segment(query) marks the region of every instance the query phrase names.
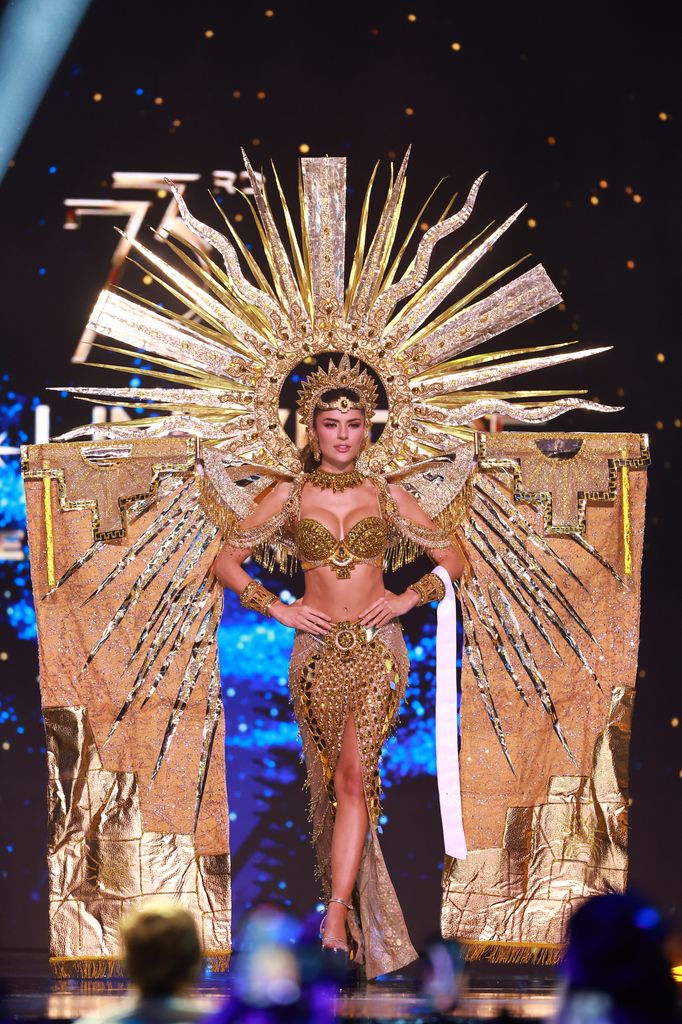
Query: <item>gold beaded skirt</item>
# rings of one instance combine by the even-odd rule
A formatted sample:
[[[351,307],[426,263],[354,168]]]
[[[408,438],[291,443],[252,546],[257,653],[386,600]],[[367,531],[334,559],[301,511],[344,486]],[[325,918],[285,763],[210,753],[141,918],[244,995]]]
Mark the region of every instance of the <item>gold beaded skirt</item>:
[[[382,855],[377,834],[380,811],[380,785],[379,760],[383,745],[393,728],[407,683],[409,662],[400,624],[395,620],[377,629],[366,629],[357,623],[341,622],[333,624],[325,638],[298,630],[295,639],[289,671],[290,692],[301,734],[310,796],[310,813],[318,873],[325,901],[331,896],[331,844],[336,805],[334,775],[347,719],[352,713],[355,724],[369,824],[348,920],[350,935],[357,944],[356,962],[364,964],[367,979],[401,968],[418,957],[408,935],[402,912]]]

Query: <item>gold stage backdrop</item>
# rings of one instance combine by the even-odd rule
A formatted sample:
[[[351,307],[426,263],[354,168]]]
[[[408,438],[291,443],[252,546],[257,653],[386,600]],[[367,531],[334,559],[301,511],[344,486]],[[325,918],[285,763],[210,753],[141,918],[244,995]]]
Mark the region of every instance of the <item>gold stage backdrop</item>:
[[[217,968],[226,966],[230,948],[230,874],[222,712],[216,637],[223,595],[210,569],[220,545],[220,531],[200,497],[195,437],[32,445],[22,451],[49,770],[50,959],[58,975],[105,976],[119,969],[118,920],[124,911],[150,895],[168,895],[192,911],[200,926],[204,951]],[[470,562],[468,582],[461,588],[465,629],[461,766],[468,858],[445,866],[442,933],[465,942],[469,956],[504,960],[553,960],[559,957],[571,908],[591,893],[624,886],[627,860],[627,756],[636,667],[647,440],[639,435],[515,433],[478,435],[478,460],[462,493],[457,531]],[[210,446],[202,460],[213,485],[228,485],[213,473]]]
[[[41,693],[48,751],[50,957],[57,975],[107,976],[120,969],[118,924],[121,914],[147,897],[162,895],[176,899],[196,916],[205,953],[216,969],[226,968],[230,947],[230,872],[222,713],[216,634],[222,607],[222,591],[209,570],[220,544],[218,531],[198,512],[194,439],[165,439],[113,444],[57,443],[29,447],[22,451],[33,583],[38,627]]]
[[[466,860],[446,863],[443,881],[442,932],[464,943],[469,959],[484,957],[497,962],[556,962],[564,946],[569,915],[583,899],[595,894],[625,888],[627,870],[628,754],[639,639],[640,583],[648,454],[646,437],[626,434],[535,434],[512,432],[479,436],[478,482],[470,520],[464,527],[468,552],[484,592],[490,597],[505,642],[509,615],[521,621],[530,650],[507,643],[513,673],[526,696],[527,706],[497,653],[494,639],[477,625],[475,646],[467,630],[462,678],[460,759],[465,833],[469,851]],[[583,622],[585,630],[569,617],[573,636],[580,636],[582,663],[556,631],[548,629],[556,651],[543,642],[524,609],[538,612],[532,582],[559,611],[569,603]],[[499,599],[500,563],[517,542],[541,565],[508,608]],[[497,740],[480,695],[479,648],[514,774]],[[496,559],[492,559],[475,528],[497,522]],[[568,750],[563,747],[539,694],[544,679]],[[489,511],[504,512],[506,498],[515,505],[506,521],[511,537]],[[559,592],[540,574],[543,567],[554,580]],[[485,506],[479,499],[485,493],[494,496]],[[535,545],[529,539],[529,526],[538,536]],[[561,570],[552,551],[564,562]]]

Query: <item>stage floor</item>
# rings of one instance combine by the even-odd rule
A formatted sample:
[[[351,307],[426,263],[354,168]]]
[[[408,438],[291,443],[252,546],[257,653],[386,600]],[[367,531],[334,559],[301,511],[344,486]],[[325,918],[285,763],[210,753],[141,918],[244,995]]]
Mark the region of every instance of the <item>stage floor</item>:
[[[126,996],[125,981],[53,980],[49,973],[46,954],[16,952],[0,956],[0,972],[2,995],[0,1017],[1,1021],[70,1022],[82,1016],[114,1009]],[[468,966],[466,988],[455,1010],[446,1016],[452,1023],[496,1019],[504,1011],[506,1021],[547,1021],[556,1008],[558,997],[554,971],[550,968],[517,967],[476,963]],[[368,983],[347,985],[337,999],[337,1016],[341,1019],[386,1020],[419,1020],[423,1024],[437,1017],[419,993],[419,983],[414,974],[405,973]],[[195,988],[194,997],[198,1005],[209,1013],[217,1009],[230,991],[232,975],[228,974],[205,974]]]

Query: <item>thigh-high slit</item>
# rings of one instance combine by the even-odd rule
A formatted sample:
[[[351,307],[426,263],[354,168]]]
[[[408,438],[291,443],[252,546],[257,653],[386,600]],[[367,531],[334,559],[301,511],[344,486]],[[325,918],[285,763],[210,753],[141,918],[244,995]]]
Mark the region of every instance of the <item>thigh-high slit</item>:
[[[409,663],[400,625],[395,621],[368,633],[359,625],[335,624],[327,639],[304,632],[297,632],[290,665],[289,685],[301,736],[307,772],[306,784],[310,792],[310,815],[319,877],[325,902],[331,894],[331,845],[336,806],[334,775],[348,718],[351,714],[355,724],[364,792],[369,822],[348,919],[349,931],[358,948],[357,961],[364,964],[368,979],[401,968],[416,958],[398,901],[386,867],[377,836],[380,808],[379,761],[383,744],[392,730],[407,682]]]

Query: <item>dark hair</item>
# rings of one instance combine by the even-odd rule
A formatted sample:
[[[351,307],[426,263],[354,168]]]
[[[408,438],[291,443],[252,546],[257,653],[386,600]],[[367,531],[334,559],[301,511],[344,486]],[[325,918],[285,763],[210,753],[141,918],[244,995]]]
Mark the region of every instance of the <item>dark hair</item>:
[[[172,995],[196,979],[201,965],[201,948],[194,919],[188,911],[169,901],[153,900],[126,915],[121,923],[121,932],[124,943],[127,973],[131,981],[138,986],[144,996],[159,997]]]
[[[318,401],[328,402],[332,402],[344,397],[355,403],[360,402],[360,396],[358,392],[353,389],[347,388],[331,389],[321,394]],[[317,463],[313,458],[309,443],[303,447],[301,455],[303,463],[303,469],[306,473],[311,472],[317,467]],[[313,426],[317,417],[323,411],[316,406],[313,416]]]
[[[676,992],[670,964],[664,946],[667,928],[659,913],[636,892],[622,894],[612,893],[592,897],[577,909],[570,920],[568,949],[562,966],[568,995],[581,992],[600,992],[608,996],[619,1021],[663,1021],[673,1019]]]

